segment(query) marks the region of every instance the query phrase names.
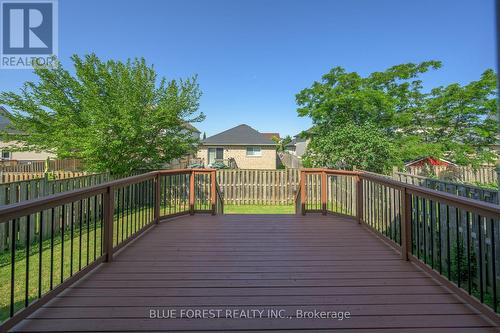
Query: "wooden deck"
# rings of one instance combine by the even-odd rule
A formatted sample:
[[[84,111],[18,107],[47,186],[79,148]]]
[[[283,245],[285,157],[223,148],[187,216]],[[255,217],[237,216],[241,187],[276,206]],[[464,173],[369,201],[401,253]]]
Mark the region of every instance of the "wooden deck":
[[[290,215],[236,215],[214,216],[197,215],[180,217],[158,225],[117,254],[114,262],[100,266],[86,278],[64,292],[12,329],[16,332],[99,332],[268,332],[324,332],[339,328],[344,332],[488,332],[497,330],[485,318],[411,263],[402,261],[398,254],[368,230],[351,219],[331,216],[309,215],[305,217]],[[151,309],[168,310],[175,309],[179,318],[183,309],[223,311],[219,319],[149,319]],[[298,309],[314,311],[350,311],[351,319],[299,319],[294,316]],[[226,318],[226,310],[244,310],[265,310],[261,318]],[[277,311],[284,310],[291,318],[275,319],[266,317],[268,308]]]

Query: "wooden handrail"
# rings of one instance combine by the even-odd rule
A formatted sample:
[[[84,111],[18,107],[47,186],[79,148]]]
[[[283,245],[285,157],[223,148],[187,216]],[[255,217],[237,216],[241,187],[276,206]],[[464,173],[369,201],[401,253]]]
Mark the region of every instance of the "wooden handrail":
[[[424,251],[440,251],[438,256],[440,266],[442,253],[441,244],[437,250],[433,250],[435,233],[432,228],[436,228],[432,219],[441,216],[440,207],[446,206],[446,219],[449,219],[449,206],[455,211],[456,234],[459,230],[459,224],[464,223],[460,216],[466,216],[467,229],[459,232],[466,233],[467,244],[469,247],[472,227],[470,223],[476,222],[479,226],[478,240],[479,254],[479,269],[483,275],[483,266],[481,262],[484,256],[481,252],[484,248],[481,239],[484,233],[490,237],[492,258],[493,272],[491,277],[495,282],[497,278],[495,271],[495,230],[498,226],[500,218],[500,206],[494,204],[410,184],[405,183],[382,175],[364,171],[356,171],[332,170],[317,168],[301,170],[301,190],[305,188],[305,175],[312,175],[321,176],[321,202],[324,202],[324,188],[331,185],[324,175],[350,176],[356,180],[356,197],[357,207],[355,217],[368,228],[376,233],[386,242],[393,247],[400,253],[403,260],[410,260],[444,284],[453,291],[495,322],[500,324],[500,317],[497,313],[496,287],[492,287],[494,292],[492,309],[485,303],[482,277],[479,278],[480,290],[480,298],[475,297],[469,281],[468,292],[465,286],[450,281],[441,270],[441,266],[437,268],[434,263],[434,252],[430,255]],[[428,244],[419,242],[418,237],[423,233],[424,240],[426,231],[432,233],[431,250],[427,248]],[[309,199],[302,193],[301,206],[305,207],[305,200]],[[441,224],[439,224],[439,242],[442,242]],[[472,261],[469,249],[466,254],[462,254]],[[451,256],[449,242],[446,256]],[[344,198],[339,195],[335,200],[340,199],[341,205]],[[446,231],[449,239],[450,228],[446,227]],[[386,213],[387,209],[394,209],[393,213]],[[308,211],[318,212],[314,208]],[[469,280],[471,274],[469,265]],[[311,200],[318,200],[317,196]],[[351,190],[351,199],[354,194]],[[306,209],[301,212],[305,215]],[[331,184],[337,184],[334,180]],[[397,225],[401,226],[398,231]],[[312,183],[307,186],[316,185]],[[317,187],[313,191],[318,191]],[[415,245],[417,249],[415,254]]]
[[[89,197],[105,193],[110,188],[114,189],[142,182],[146,180],[153,179],[160,175],[186,174],[190,174],[194,176],[193,174],[214,173],[216,169],[176,169],[172,170],[159,170],[125,178],[111,181],[92,186],[46,196],[32,200],[24,201],[0,207],[0,223],[8,222],[14,218],[31,214],[47,209]],[[194,196],[194,188],[192,192]]]
[[[439,191],[405,183],[368,172],[362,172],[360,176],[361,178],[376,182],[387,186],[401,190],[405,190],[408,194],[413,194],[430,199],[438,200],[444,203],[446,203],[458,208],[471,209],[482,215],[494,218],[500,219],[500,206],[493,204],[477,200],[459,196]]]
[[[313,168],[311,169],[301,169],[301,175],[312,174],[342,175],[349,176],[356,176],[360,179],[364,179],[402,191],[430,199],[437,200],[451,205],[458,208],[473,210],[478,213],[485,216],[500,219],[500,207],[497,205],[464,197],[457,196],[452,194],[401,182],[385,176],[365,171],[358,171],[338,170],[318,168]],[[301,176],[301,189],[304,185],[302,183],[303,176]],[[305,199],[305,193],[303,193],[303,199]]]

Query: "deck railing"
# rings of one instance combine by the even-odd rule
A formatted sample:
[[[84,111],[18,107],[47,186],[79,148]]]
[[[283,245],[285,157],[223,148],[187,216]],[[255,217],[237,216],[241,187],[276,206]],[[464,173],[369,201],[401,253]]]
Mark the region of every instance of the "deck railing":
[[[346,171],[322,169],[303,169],[301,173],[299,213],[305,214],[309,212],[338,213],[356,217],[359,222],[367,226],[400,253],[403,259],[412,261],[431,274],[492,319],[499,323],[499,305],[497,285],[499,276],[500,206],[400,182],[384,176],[360,171]]]
[[[31,313],[62,290],[104,261],[112,261],[115,252],[162,219],[182,214],[206,213],[217,214],[223,212],[222,194],[217,187],[215,170],[209,169],[164,170],[147,173],[89,187],[4,206],[0,210],[0,224],[8,225],[9,237],[9,249],[0,253],[0,324],[0,331],[6,330]]]
[[[104,261],[112,261],[115,252],[164,218],[184,214],[206,213],[217,214],[223,212],[223,195],[216,184],[216,171],[211,169],[155,171],[94,186],[9,205],[0,209],[0,224],[9,225],[9,250],[0,254],[0,318],[5,321],[0,327],[1,332],[31,313],[62,290]],[[496,321],[499,308],[497,288],[500,228],[500,211],[499,206],[404,183],[379,175],[366,172],[319,169],[303,169],[297,199],[297,212],[303,214],[314,212],[341,214],[355,218],[377,234],[401,254],[402,258],[411,260]]]

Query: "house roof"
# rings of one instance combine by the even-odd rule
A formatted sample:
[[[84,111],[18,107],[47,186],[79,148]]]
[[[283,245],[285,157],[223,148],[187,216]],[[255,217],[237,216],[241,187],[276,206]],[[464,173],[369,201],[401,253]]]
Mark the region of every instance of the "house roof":
[[[263,135],[267,138],[272,140],[275,137],[279,139],[280,139],[280,137],[279,133],[267,133],[261,132],[262,136]]]
[[[202,144],[207,145],[271,145],[275,146],[276,144],[272,140],[256,130],[245,124],[243,124],[209,137],[202,141]]]
[[[11,121],[8,119],[6,115],[8,112],[4,107],[0,106],[0,132],[5,132],[9,134],[21,134],[21,132],[13,128],[12,125]]]
[[[185,124],[184,122],[184,126],[189,130],[193,132],[200,133],[201,133],[198,129],[191,124],[186,122]]]
[[[405,166],[419,165],[427,163],[427,164],[436,165],[449,165],[456,166],[456,164],[447,160],[440,158],[435,158],[431,156],[426,156],[421,158],[405,163]]]

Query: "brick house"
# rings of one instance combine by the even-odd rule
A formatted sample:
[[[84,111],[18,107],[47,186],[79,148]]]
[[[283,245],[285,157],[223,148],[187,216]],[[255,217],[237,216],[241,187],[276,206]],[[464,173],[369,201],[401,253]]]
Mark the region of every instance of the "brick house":
[[[276,169],[277,165],[276,143],[267,135],[259,132],[246,124],[242,124],[202,140],[197,155],[204,165],[209,166],[217,161],[222,161],[228,166],[234,160],[235,167],[245,169]]]

